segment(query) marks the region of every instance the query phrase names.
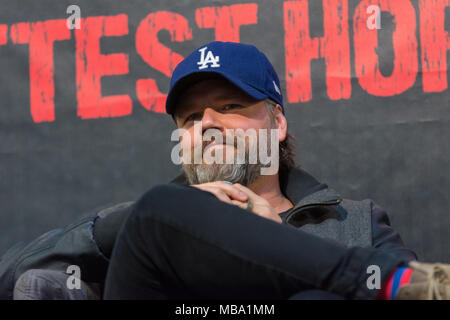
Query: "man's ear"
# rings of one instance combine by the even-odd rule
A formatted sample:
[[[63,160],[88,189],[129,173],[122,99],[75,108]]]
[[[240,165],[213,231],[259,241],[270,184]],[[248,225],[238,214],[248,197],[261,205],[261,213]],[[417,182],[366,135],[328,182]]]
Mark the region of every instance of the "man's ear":
[[[285,116],[282,111],[282,107],[278,104],[277,103],[275,107],[273,110],[273,115],[275,120],[276,126],[278,129],[279,142],[281,142],[285,140],[287,135],[287,121]]]

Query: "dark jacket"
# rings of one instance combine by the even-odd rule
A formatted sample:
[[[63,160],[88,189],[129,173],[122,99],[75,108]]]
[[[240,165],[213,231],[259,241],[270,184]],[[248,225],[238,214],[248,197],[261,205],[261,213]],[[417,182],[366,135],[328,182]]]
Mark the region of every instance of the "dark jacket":
[[[83,272],[80,277],[85,283],[103,287],[110,255],[120,226],[133,209],[134,200],[112,206],[106,206],[92,210],[74,223],[64,228],[56,229],[46,233],[29,243],[20,243],[8,250],[0,260],[0,299],[12,299],[14,286],[21,274],[31,269],[45,269],[65,271],[69,265],[78,265]],[[418,259],[414,252],[405,247],[399,235],[390,225],[389,219],[385,211],[370,200],[355,201],[341,198],[339,194],[325,184],[319,182],[302,169],[293,169],[281,182],[281,190],[296,206],[282,215],[283,222],[301,230],[326,238],[331,238],[349,247],[355,246],[366,247],[370,246],[390,251],[408,260]],[[172,181],[176,183],[186,183],[183,175]]]

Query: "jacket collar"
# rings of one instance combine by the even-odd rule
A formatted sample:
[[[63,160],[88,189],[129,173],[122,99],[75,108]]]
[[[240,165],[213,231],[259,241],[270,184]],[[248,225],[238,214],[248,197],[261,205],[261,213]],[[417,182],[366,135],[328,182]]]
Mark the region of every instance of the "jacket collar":
[[[285,181],[281,181],[281,187],[282,191],[294,205],[294,209],[308,205],[317,204],[327,204],[339,202],[342,200],[341,196],[334,190],[328,187],[327,184],[320,182],[304,170],[300,168],[292,168],[289,172]]]
[[[321,183],[311,175],[301,168],[297,167],[290,170],[284,180],[279,182],[282,193],[295,205],[290,211],[298,209],[302,207],[315,204],[319,205],[321,204],[326,205],[339,203],[342,199],[340,195],[334,190],[328,187],[327,184]],[[188,184],[184,173],[172,180],[173,183]]]

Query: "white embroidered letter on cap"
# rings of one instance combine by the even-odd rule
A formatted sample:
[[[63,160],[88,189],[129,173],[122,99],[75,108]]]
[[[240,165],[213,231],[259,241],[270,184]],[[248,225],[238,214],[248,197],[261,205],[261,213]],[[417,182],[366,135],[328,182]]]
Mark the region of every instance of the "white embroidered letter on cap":
[[[219,56],[214,56],[211,50],[208,51],[205,59],[205,52],[207,48],[208,47],[204,47],[204,48],[197,50],[201,52],[201,54],[200,61],[196,63],[199,65],[199,69],[203,69],[208,68],[208,64],[211,64],[210,67],[216,67],[214,68],[220,67],[220,64],[218,64],[219,60]]]

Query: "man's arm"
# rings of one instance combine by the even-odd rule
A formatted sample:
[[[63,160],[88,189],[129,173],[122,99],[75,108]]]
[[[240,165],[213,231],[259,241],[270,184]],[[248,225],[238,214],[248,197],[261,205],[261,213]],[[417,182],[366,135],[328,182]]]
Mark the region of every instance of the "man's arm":
[[[12,299],[14,285],[20,276],[31,269],[60,271],[64,273],[69,265],[78,265],[81,270],[81,279],[87,283],[96,283],[103,285],[112,249],[114,245],[116,235],[119,230],[122,221],[128,216],[134,202],[126,202],[113,206],[109,205],[98,207],[83,215],[75,222],[65,227],[52,230],[42,235],[29,243],[21,243],[8,250],[0,259],[0,299]]]

